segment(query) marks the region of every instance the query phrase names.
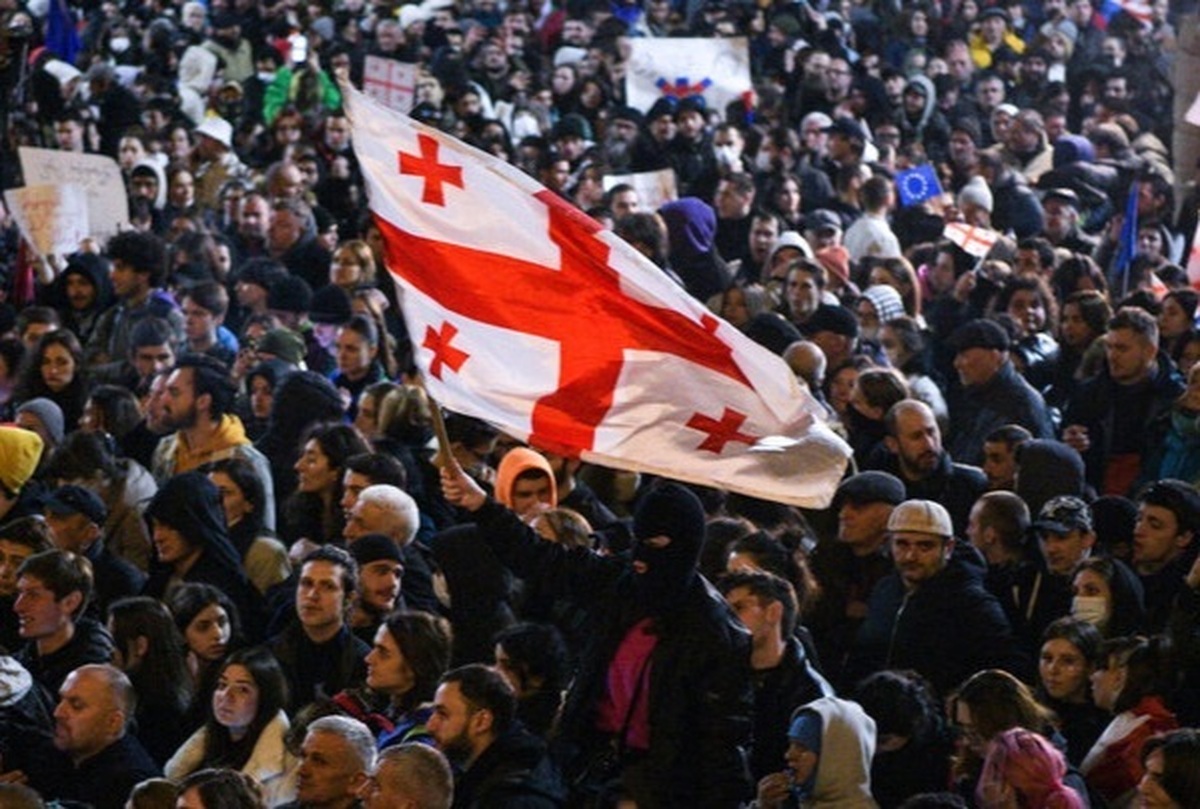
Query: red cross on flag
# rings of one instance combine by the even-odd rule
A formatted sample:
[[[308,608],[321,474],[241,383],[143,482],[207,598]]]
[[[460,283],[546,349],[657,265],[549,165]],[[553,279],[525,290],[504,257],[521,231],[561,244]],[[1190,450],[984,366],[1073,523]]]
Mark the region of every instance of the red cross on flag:
[[[451,410],[476,416],[543,449],[617,468],[648,472],[803,506],[824,507],[831,499],[851,451],[825,424],[822,408],[797,382],[783,361],[716,318],[634,249],[512,166],[382,106],[355,90],[345,91],[355,147],[366,180],[370,205],[385,241],[385,264],[399,285],[403,312],[430,394]]]

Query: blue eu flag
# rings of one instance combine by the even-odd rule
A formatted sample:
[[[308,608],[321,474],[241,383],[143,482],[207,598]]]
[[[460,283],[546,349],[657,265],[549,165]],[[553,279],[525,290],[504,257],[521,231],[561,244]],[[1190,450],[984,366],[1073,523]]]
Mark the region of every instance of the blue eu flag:
[[[896,175],[895,181],[900,203],[904,208],[941,195],[943,191],[934,168],[931,164],[922,164],[911,169],[900,172]]]

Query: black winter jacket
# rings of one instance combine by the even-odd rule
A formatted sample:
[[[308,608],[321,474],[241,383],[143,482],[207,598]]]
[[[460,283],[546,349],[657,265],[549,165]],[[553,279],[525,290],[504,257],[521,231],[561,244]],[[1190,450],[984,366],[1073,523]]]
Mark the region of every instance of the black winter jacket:
[[[1032,672],[1030,661],[1015,636],[999,602],[982,585],[984,570],[977,550],[960,546],[943,569],[910,592],[896,572],[879,582],[869,601],[867,618],[859,631],[851,661],[851,669],[861,676],[883,669],[913,669],[928,679],[940,695],[945,696],[976,671],[991,668],[1004,669],[1025,680]]]
[[[634,798],[642,809],[684,806],[726,809],[739,804],[751,789],[744,757],[750,741],[752,705],[749,635],[721,596],[697,573],[673,610],[654,619],[661,636],[650,658],[649,701],[650,746],[637,768],[647,775]],[[570,549],[542,540],[511,512],[491,500],[473,516],[497,557],[523,579],[537,579],[561,596],[569,597],[589,613],[592,630],[563,712],[558,734],[569,780],[589,753],[606,742],[596,731],[596,709],[604,693],[609,665],[626,632],[643,614],[635,614],[629,606],[636,602],[634,573],[626,558],[598,556],[585,549]]]

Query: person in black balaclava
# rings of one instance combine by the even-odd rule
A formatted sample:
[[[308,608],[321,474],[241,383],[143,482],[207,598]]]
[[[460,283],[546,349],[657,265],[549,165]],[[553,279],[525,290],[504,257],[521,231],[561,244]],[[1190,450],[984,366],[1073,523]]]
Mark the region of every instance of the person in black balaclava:
[[[560,722],[557,740],[567,782],[574,785],[572,804],[624,795],[643,807],[687,806],[728,807],[747,799],[751,788],[742,759],[750,737],[752,703],[749,636],[722,598],[696,569],[705,529],[704,509],[695,494],[676,483],[663,483],[645,493],[634,514],[632,558],[600,555],[543,541],[513,513],[493,500],[456,465],[443,471],[443,490],[447,501],[470,512],[478,527],[477,534],[515,574],[575,604],[589,615],[588,640]]]

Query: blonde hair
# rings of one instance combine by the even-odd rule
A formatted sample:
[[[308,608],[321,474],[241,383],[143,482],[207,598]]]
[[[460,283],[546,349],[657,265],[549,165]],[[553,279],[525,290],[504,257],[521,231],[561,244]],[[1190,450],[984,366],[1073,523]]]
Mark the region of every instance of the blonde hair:
[[[334,253],[334,258],[344,253],[349,253],[361,269],[361,277],[358,285],[374,285],[376,280],[376,266],[374,256],[370,248],[365,241],[357,239],[340,243]]]

